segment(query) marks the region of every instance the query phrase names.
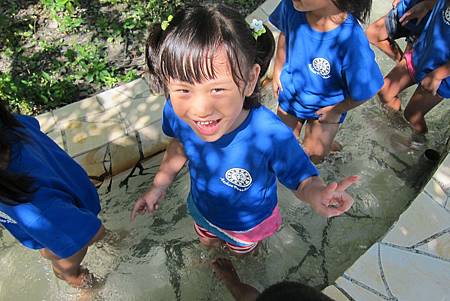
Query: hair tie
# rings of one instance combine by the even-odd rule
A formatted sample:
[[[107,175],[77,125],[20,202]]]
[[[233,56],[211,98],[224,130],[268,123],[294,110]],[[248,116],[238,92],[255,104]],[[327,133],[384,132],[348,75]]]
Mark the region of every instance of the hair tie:
[[[263,21],[261,20],[253,19],[251,25],[250,23],[250,28],[252,31],[253,37],[257,40],[259,36],[260,36],[266,33],[266,30],[263,24]]]
[[[170,15],[166,18],[168,19],[164,21],[161,23],[161,28],[164,32],[167,29],[170,24],[171,20],[172,22],[173,16],[174,15]]]

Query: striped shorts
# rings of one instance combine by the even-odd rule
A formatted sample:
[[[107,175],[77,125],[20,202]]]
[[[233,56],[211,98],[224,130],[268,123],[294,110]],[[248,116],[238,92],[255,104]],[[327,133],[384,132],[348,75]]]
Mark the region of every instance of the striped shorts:
[[[212,239],[216,238],[224,241],[227,247],[234,253],[243,254],[253,251],[257,246],[259,242],[272,235],[279,230],[282,222],[280,213],[277,205],[270,216],[254,227],[248,230],[242,231],[233,231],[220,228],[210,222],[199,212],[194,203],[191,196],[189,195],[187,202],[188,209],[195,222],[194,227],[195,232],[199,235],[199,237]]]

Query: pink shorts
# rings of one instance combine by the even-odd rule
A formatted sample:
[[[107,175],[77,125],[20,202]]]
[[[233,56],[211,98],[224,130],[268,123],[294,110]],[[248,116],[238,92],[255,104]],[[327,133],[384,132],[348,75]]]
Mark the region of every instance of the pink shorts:
[[[412,50],[407,50],[404,55],[406,62],[407,69],[412,81],[415,82],[415,72],[413,60],[413,55]]]
[[[211,238],[218,238],[224,241],[231,250],[238,253],[246,253],[251,251],[256,247],[258,243],[266,238],[271,236],[278,231],[281,225],[282,221],[278,205],[275,208],[270,216],[254,227],[248,230],[242,231],[235,231],[223,229],[218,227],[207,220],[197,211],[191,199],[188,199],[188,207],[191,215],[195,221],[194,228],[196,232],[200,237]]]

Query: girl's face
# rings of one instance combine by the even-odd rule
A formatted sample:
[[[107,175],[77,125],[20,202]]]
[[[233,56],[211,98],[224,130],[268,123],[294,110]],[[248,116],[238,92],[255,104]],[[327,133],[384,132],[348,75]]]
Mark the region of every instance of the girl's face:
[[[329,0],[292,0],[295,9],[299,11],[305,12],[316,11],[316,10],[323,9],[328,7],[333,3]]]
[[[222,47],[217,53],[213,60],[212,65],[217,78],[202,81],[201,83],[189,84],[191,83],[175,80],[170,80],[167,86],[173,107],[176,114],[189,125],[200,138],[205,141],[210,142],[216,141],[224,135],[234,130],[244,121],[249,112],[243,109],[243,105],[245,96],[250,96],[253,92],[258,78],[260,67],[256,63],[252,68],[246,85],[243,83],[239,86],[234,82],[226,53]]]

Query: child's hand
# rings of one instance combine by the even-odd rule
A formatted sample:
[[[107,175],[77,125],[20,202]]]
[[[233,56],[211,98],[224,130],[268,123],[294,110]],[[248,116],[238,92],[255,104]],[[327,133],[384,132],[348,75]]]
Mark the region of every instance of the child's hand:
[[[399,2],[401,1],[399,0],[393,0],[392,5],[393,8],[396,8],[397,7]]]
[[[277,100],[279,96],[279,92],[282,91],[282,85],[280,80],[281,70],[275,70],[279,68],[275,68],[273,73],[272,86],[274,95]]]
[[[330,106],[324,107],[316,111],[316,115],[320,116],[319,117],[318,119],[320,123],[338,124],[340,119],[341,113],[337,111],[334,105]]]
[[[154,213],[159,207],[159,203],[164,197],[166,193],[166,189],[158,188],[152,186],[144,195],[137,200],[132,210],[131,215],[131,219],[133,222],[138,214],[144,214],[145,212]]]
[[[415,5],[404,14],[399,20],[400,24],[404,26],[411,20],[416,19],[417,19],[416,24],[417,26],[427,14],[430,10],[425,0],[424,2],[420,2]]]
[[[432,71],[425,76],[420,83],[422,88],[427,91],[433,95],[436,95],[439,88],[443,79],[439,77],[436,73],[437,72]]]
[[[353,199],[345,190],[350,186],[358,181],[358,176],[350,176],[338,183],[334,182],[329,184],[321,190],[318,194],[310,204],[313,209],[320,215],[327,217],[331,217],[338,216],[350,209],[353,203]]]

